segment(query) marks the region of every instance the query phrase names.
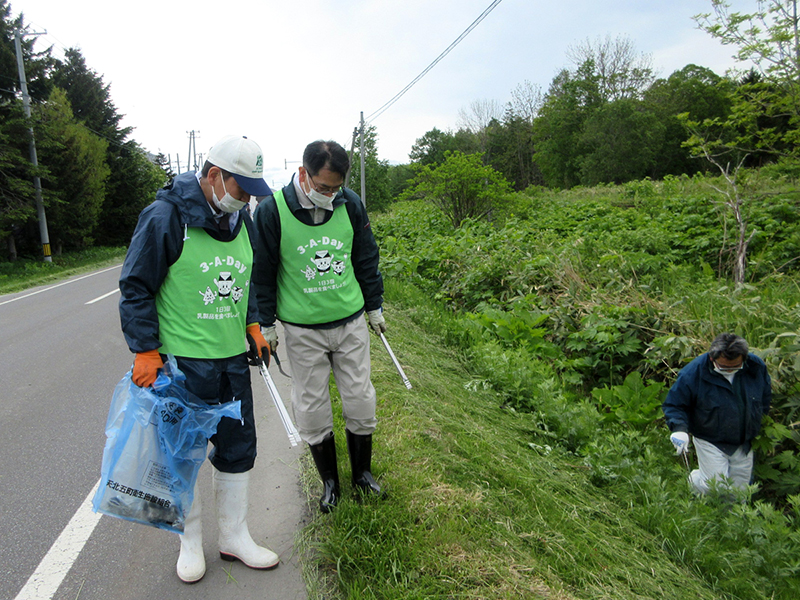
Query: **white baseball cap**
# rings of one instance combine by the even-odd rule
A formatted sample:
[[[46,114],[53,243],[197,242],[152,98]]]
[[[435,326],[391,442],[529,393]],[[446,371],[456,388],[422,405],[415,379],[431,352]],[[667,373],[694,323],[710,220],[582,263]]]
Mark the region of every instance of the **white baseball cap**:
[[[208,162],[232,174],[241,189],[252,196],[267,196],[273,194],[263,177],[263,159],[262,152],[258,144],[244,136],[226,136],[218,141],[210,150],[207,157]]]

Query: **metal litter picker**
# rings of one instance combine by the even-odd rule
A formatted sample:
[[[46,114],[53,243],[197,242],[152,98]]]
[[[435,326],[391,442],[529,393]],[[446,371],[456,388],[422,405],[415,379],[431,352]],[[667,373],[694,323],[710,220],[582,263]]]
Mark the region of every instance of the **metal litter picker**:
[[[290,417],[282,399],[266,366],[263,360],[259,363],[259,369],[264,380],[269,390],[271,396],[281,419],[283,425],[287,433],[291,446],[297,446],[301,439],[299,434]]]
[[[383,343],[393,362],[403,382],[407,389],[412,389],[412,386],[408,378],[404,372],[399,362],[395,356],[384,334],[380,333],[380,338]]]

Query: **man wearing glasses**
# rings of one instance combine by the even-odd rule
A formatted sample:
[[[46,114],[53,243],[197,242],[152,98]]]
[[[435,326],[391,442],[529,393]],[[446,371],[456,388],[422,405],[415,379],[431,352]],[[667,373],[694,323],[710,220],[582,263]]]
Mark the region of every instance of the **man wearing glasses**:
[[[662,406],[671,434],[670,439],[679,455],[688,453],[691,433],[694,439],[699,468],[690,472],[690,480],[697,494],[708,493],[710,480],[717,479],[721,485],[732,484],[734,488],[744,489],[750,484],[753,467],[752,441],[760,431],[762,417],[768,413],[771,402],[771,382],[765,363],[757,356],[750,354],[747,342],[741,337],[731,333],[722,333],[714,339],[708,352],[696,358],[683,369],[668,394]]]
[[[387,328],[381,311],[383,288],[382,277],[378,269],[379,253],[363,203],[353,191],[342,186],[349,167],[349,158],[343,147],[334,141],[316,141],[306,146],[301,166],[289,184],[259,204],[254,217],[257,236],[253,276],[253,282],[266,339],[274,350],[278,344],[275,320],[282,321],[293,379],[292,406],[299,434],[309,446],[323,484],[320,509],[327,514],[337,505],[340,495],[329,381],[332,370],[341,399],[354,489],[364,493],[379,496],[383,493],[371,473],[372,434],[376,427],[376,394],[370,379],[369,333],[364,314],[375,333],[382,333]]]

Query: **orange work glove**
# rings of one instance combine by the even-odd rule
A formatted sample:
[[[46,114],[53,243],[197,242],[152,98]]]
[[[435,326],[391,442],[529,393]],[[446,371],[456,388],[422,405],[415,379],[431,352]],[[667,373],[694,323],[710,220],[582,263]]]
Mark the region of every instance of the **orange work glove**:
[[[157,371],[164,366],[158,349],[137,353],[135,357],[133,368],[132,379],[135,384],[140,387],[150,387],[155,381],[157,377]]]
[[[258,367],[264,359],[267,367],[269,366],[271,349],[261,332],[259,323],[255,323],[247,326],[246,331],[247,340],[250,348],[247,353],[248,363]]]

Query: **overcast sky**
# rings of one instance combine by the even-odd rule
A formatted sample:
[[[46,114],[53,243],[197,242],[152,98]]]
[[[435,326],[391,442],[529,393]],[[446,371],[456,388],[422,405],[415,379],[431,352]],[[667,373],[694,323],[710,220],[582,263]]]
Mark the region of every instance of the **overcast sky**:
[[[110,85],[112,99],[126,126],[134,127],[132,137],[151,152],[169,154],[185,170],[190,130],[197,132],[197,152],[205,154],[216,139],[229,134],[247,135],[263,147],[267,182],[274,186],[287,182],[306,144],[316,139],[334,139],[348,148],[361,111],[368,117],[409,84],[490,6],[493,0],[238,0],[216,1],[138,0],[132,3],[103,0],[10,0],[13,15],[23,12],[33,31],[48,31],[37,42],[38,50],[52,44],[54,55],[61,57],[65,48],[79,47],[88,65]],[[657,74],[664,77],[692,62],[722,74],[734,64],[731,51],[697,28],[691,16],[711,10],[711,0],[502,0],[485,19],[393,106],[372,122],[377,127],[379,156],[394,163],[407,161],[413,142],[432,128],[455,129],[460,111],[479,99],[508,103],[513,89],[527,80],[546,91],[556,72],[569,65],[567,50],[590,39],[629,37],[638,52],[651,55]],[[757,0],[731,0],[735,9],[752,12]]]

